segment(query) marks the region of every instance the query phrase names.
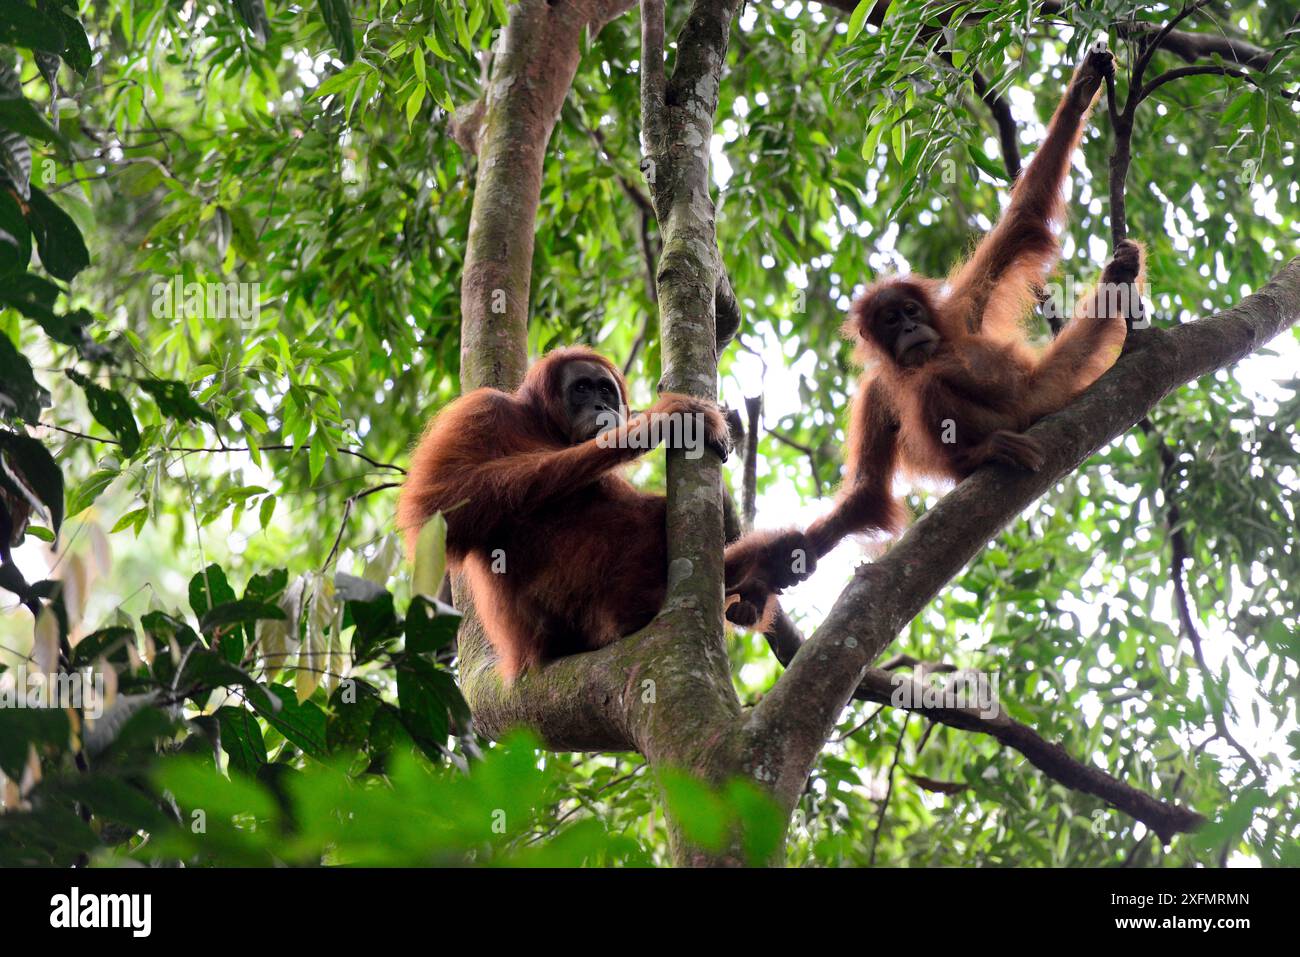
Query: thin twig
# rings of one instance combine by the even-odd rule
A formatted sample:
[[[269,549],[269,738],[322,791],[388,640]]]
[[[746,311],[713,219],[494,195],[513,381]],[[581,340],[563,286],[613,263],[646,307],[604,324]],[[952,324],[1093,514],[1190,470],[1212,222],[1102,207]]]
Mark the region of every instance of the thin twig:
[[[766,429],[767,433],[780,442],[804,454],[809,460],[811,473],[814,483],[816,495],[820,498],[823,494],[823,486],[817,468],[817,451],[810,446],[799,442],[783,432],[770,427]]]
[[[880,805],[873,834],[868,866],[874,866],[879,840],[887,810],[892,797],[895,773],[900,761],[906,733],[911,717],[908,713],[900,730],[898,740],[894,751],[893,760],[888,775],[888,781],[886,793]]]
[[[217,447],[158,446],[161,451],[187,453],[230,453],[251,451],[250,447],[229,446],[224,445]],[[54,430],[76,438],[120,446],[122,441],[113,438],[96,436],[48,423],[39,423],[39,427]],[[406,469],[391,463],[380,462],[357,450],[344,447],[336,447],[336,451],[353,456],[377,468],[389,469],[401,474],[406,474]],[[311,444],[294,445],[287,444],[261,445],[257,447],[259,452],[270,451],[305,451],[310,449]]]
[[[346,528],[348,519],[355,503],[361,499],[383,490],[400,487],[402,483],[396,482],[385,482],[365,489],[350,496],[346,499],[339,529],[329,553],[321,568],[322,573],[330,566],[339,550],[342,538]]]

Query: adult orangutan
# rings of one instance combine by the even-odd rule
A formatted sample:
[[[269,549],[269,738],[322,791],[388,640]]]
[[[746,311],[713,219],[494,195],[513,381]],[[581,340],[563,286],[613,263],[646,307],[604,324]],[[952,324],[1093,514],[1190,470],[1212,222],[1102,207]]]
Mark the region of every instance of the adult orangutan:
[[[645,626],[660,611],[667,585],[666,497],[637,490],[618,471],[661,440],[727,457],[729,429],[714,403],[684,395],[664,393],[649,411],[627,418],[627,384],[615,364],[588,348],[572,347],[553,351],[534,365],[514,394],[484,387],[462,396],[434,417],[418,444],[399,499],[398,522],[411,552],[423,523],[436,511],[446,516],[449,564],[466,574],[473,599],[506,681],[546,660],[604,646]],[[754,624],[773,595],[813,570],[789,559],[801,536],[800,532],[754,533],[726,549],[726,587],[742,593],[727,614],[740,624]]]

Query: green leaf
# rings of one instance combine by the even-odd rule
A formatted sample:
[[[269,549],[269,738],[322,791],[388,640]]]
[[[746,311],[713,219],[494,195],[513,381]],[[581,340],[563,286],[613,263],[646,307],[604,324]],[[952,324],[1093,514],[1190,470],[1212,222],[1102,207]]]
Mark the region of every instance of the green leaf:
[[[220,726],[222,750],[228,755],[230,767],[247,774],[255,774],[260,766],[268,763],[268,757],[262,732],[256,718],[247,710],[241,707],[223,706],[215,712]]]
[[[452,607],[421,595],[414,598],[409,606],[405,623],[406,647],[407,651],[419,653],[433,653],[455,641],[462,618],[461,614]]]
[[[33,139],[54,144],[66,155],[69,148],[68,140],[53,127],[29,101],[19,93],[10,92],[0,85],[0,127]]]
[[[167,826],[168,819],[150,796],[126,781],[104,775],[77,775],[62,776],[48,786],[46,796],[69,802],[81,802],[101,821],[113,821],[132,830],[156,830]]]
[[[62,291],[59,286],[45,278],[31,273],[27,273],[6,283],[5,287],[0,290],[0,301],[17,309],[24,315],[43,323],[55,317],[54,304]]]
[[[977,166],[996,180],[1006,180],[1006,169],[990,157],[978,146],[973,143],[967,143],[967,149],[968,153]]]
[[[137,635],[132,628],[121,626],[111,626],[97,631],[81,639],[74,647],[71,662],[74,668],[85,667],[101,656],[117,664],[126,664],[129,660],[126,650],[127,644],[134,644]]]
[[[27,269],[31,256],[31,233],[16,199],[9,190],[0,188],[0,277],[7,277]],[[6,156],[4,138],[0,135],[0,164]],[[6,171],[4,166],[0,165],[0,174]]]
[[[472,43],[465,16],[465,9],[463,4],[451,4],[456,35],[458,42],[462,48],[468,51],[472,51]]]
[[[319,0],[320,10],[331,37],[339,51],[339,58],[345,63],[351,63],[356,56],[354,36],[352,30],[350,4],[347,0]]]
[[[65,62],[80,75],[85,76],[91,65],[93,56],[87,35],[83,26],[76,18],[64,12],[61,5],[65,0],[38,0],[38,7],[51,20],[55,22],[61,31],[63,38],[63,47],[58,53]],[[66,0],[71,8],[75,10],[76,4],[71,0]]]
[[[429,518],[422,528],[417,539],[414,558],[414,570],[412,584],[412,594],[434,598],[439,591],[446,566],[446,546],[447,526],[444,518],[439,511]]]
[[[7,335],[0,331],[0,420],[12,416],[33,424],[39,423],[41,408],[49,406],[51,401],[49,392],[36,382],[31,365],[17,350]]]
[[[255,699],[251,700],[255,710],[288,740],[310,756],[322,760],[327,756],[326,733],[326,714],[310,700],[299,703],[294,689],[280,685],[272,685],[267,689],[278,703],[278,709]]]
[[[1236,96],[1219,118],[1217,122],[1224,129],[1235,129],[1239,121],[1250,107],[1257,94],[1251,89]]]
[[[287,616],[277,605],[246,599],[241,599],[222,603],[210,609],[200,618],[200,631],[206,635],[212,635],[216,630],[225,628],[234,624],[249,624],[264,619],[283,620]]]
[[[413,124],[416,117],[423,102],[426,90],[423,85],[417,84],[412,91],[405,104],[405,112],[408,124],[408,128]]]
[[[439,761],[450,729],[450,713],[454,701],[460,697],[452,677],[424,659],[411,655],[403,658],[396,671],[400,714],[404,726],[428,757]]]
[[[266,690],[249,674],[227,660],[218,653],[209,649],[197,648],[187,654],[180,674],[175,683],[176,687],[197,700],[219,687],[239,687],[245,689],[250,703],[261,701],[262,705],[271,706]]]
[[[329,453],[329,445],[323,432],[318,430],[315,434],[310,445],[308,457],[310,476],[313,482],[318,478]]]
[[[454,62],[454,58],[443,49],[436,35],[436,27],[431,26],[430,30],[425,34],[424,39],[425,45],[437,56],[445,61]]]
[[[131,458],[138,452],[140,438],[138,428],[125,397],[118,393],[101,387],[73,369],[66,369],[65,374],[84,390],[91,415],[120,441],[124,457]]]
[[[351,644],[351,653],[355,664],[360,664],[372,659],[387,641],[395,638],[401,634],[401,628],[395,613],[392,594],[386,592],[369,601],[347,601],[346,608],[355,626]]]
[[[79,229],[69,216],[36,186],[32,186],[29,210],[27,220],[36,243],[42,264],[49,274],[68,282],[79,272],[89,266],[89,255]]]
[[[47,748],[63,751],[67,746],[70,732],[67,714],[65,710],[48,708],[23,708],[8,707],[0,709],[0,770],[13,780],[20,780],[28,760],[30,746],[35,745],[39,750]]]
[[[4,185],[7,181],[16,189],[18,196],[25,201],[30,195],[31,150],[25,138],[19,134],[0,128],[0,185]]]
[[[269,24],[263,0],[235,0],[235,5],[242,20],[260,43],[265,44],[269,33]]]
[[[196,401],[183,383],[171,380],[152,379],[139,381],[140,388],[152,396],[157,403],[161,413],[169,418],[180,422],[205,421],[215,426],[216,422],[215,416]]]
[[[373,686],[359,679],[347,679],[331,694],[327,724],[327,743],[331,753],[360,751],[368,745],[373,718],[383,701]]]
[[[49,524],[55,533],[60,529],[64,513],[64,481],[61,469],[41,442],[31,437],[0,430],[0,486],[15,489],[27,500],[35,499],[48,515]]]
[[[102,469],[93,473],[68,495],[66,516],[71,517],[77,515],[93,504],[96,499],[117,477],[121,473],[116,469]]]
[[[276,495],[267,495],[262,500],[259,509],[259,520],[261,528],[264,530],[268,527],[273,516],[276,505]]]
[[[875,0],[861,0],[853,11],[849,19],[845,41],[845,45],[850,44],[859,36],[865,25],[867,16],[875,4]]]
[[[62,54],[65,47],[64,33],[57,21],[22,0],[0,0],[0,43],[58,55]]]
[[[8,280],[0,290],[0,305],[11,306],[28,318],[37,322],[48,336],[58,342],[75,347],[82,358],[92,362],[102,362],[111,358],[111,351],[93,340],[85,330],[96,319],[88,309],[79,309],[67,314],[56,313],[53,305],[62,291],[55,283],[33,273],[24,273]]]
[[[726,840],[730,821],[727,805],[707,785],[684,772],[667,768],[661,776],[666,801],[671,814],[691,841],[711,850],[720,850]]]
[[[282,568],[252,576],[248,581],[243,598],[247,600],[268,603],[277,601],[288,585],[288,571]]]
[[[236,251],[247,260],[254,261],[258,259],[259,249],[257,230],[247,209],[242,206],[237,205],[229,210],[232,230],[232,241]]]
[[[201,618],[216,606],[233,602],[237,599],[233,589],[229,584],[224,570],[218,565],[214,563],[192,577],[188,589],[188,594],[190,605],[195,614]]]

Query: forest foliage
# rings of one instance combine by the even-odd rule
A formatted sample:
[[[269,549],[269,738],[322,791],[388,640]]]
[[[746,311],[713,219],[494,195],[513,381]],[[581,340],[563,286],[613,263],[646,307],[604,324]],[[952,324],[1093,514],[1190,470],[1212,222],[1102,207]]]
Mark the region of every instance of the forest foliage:
[[[442,568],[409,568],[392,524],[407,449],[429,415],[458,395],[460,282],[476,165],[453,136],[453,119],[482,93],[484,56],[510,10],[505,0],[322,0],[318,3],[0,0],[0,662],[12,684],[24,672],[81,671],[103,690],[102,713],[0,706],[0,863],[173,862],[230,864],[663,863],[667,850],[658,787],[692,838],[707,845],[739,822],[754,861],[766,860],[782,838],[782,820],[756,788],[710,789],[681,775],[657,782],[640,757],[546,754],[526,735],[496,745],[476,735],[456,683],[456,612],[436,598]],[[902,635],[895,649],[919,659],[1000,672],[1007,712],[1117,777],[1200,810],[1212,823],[1167,848],[1097,800],[1066,790],[990,739],[855,702],[819,762],[786,840],[791,864],[1182,864],[1239,859],[1299,865],[1300,556],[1295,539],[1300,474],[1294,335],[1239,368],[1180,388],[1138,429],[1101,451],[1008,529]],[[1051,17],[1033,0],[964,5],[945,60],[921,39],[941,3],[904,4],[879,29],[835,7],[777,0],[746,5],[733,31],[714,144],[719,245],[746,324],[721,363],[724,401],[741,408],[775,362],[792,394],[775,397],[759,443],[759,524],[764,502],[815,501],[836,488],[853,367],[838,328],[856,284],[899,265],[940,276],[996,216],[1010,183],[994,125],[971,79],[976,71],[1012,103],[1027,156],[1084,45],[1108,33],[1124,74],[1135,49],[1116,24],[1165,21],[1170,9],[1103,0]],[[1173,325],[1232,305],[1294,256],[1300,221],[1295,158],[1300,112],[1289,88],[1300,67],[1291,3],[1215,3],[1184,26],[1241,38],[1273,53],[1253,79],[1197,74],[1163,86],[1138,111],[1128,192],[1129,234],[1146,242],[1155,325]],[[590,38],[549,147],[533,264],[530,353],[581,341],[629,364],[636,401],[649,401],[659,374],[659,342],[644,256],[658,232],[628,192],[639,188],[639,28],[634,11]],[[1062,274],[1093,278],[1108,249],[1106,163],[1112,137],[1101,107],[1075,167]],[[752,704],[780,669],[759,636],[729,638],[738,690]],[[1182,574],[1207,661],[1198,661],[1174,605]],[[916,488],[910,502],[920,512],[943,490]],[[662,484],[654,456],[636,479]],[[1185,567],[1170,550],[1176,531],[1187,545]]]

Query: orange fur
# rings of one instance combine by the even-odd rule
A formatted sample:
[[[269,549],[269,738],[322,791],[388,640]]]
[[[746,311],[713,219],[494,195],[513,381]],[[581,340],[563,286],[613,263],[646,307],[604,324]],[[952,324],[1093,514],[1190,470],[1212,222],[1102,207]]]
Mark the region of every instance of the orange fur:
[[[859,341],[858,355],[865,367],[851,411],[845,487],[834,510],[809,528],[808,535],[821,555],[850,532],[900,529],[904,515],[891,490],[895,472],[959,480],[990,460],[1009,461],[1035,469],[1043,455],[1034,440],[1021,434],[1042,416],[1061,409],[1113,364],[1126,337],[1127,316],[1088,296],[1055,341],[1042,352],[1029,345],[1023,324],[1060,252],[1056,230],[1065,218],[1063,186],[1071,158],[1113,59],[1108,52],[1094,48],[1076,73],[1049,126],[1045,140],[1014,189],[1004,215],[967,261],[955,268],[946,282],[919,276],[891,277],[875,282],[854,302],[845,329]],[[907,301],[936,336],[932,348],[919,363],[900,365],[882,315]],[[1124,243],[1103,274],[1103,283],[1142,282],[1142,248]]]
[[[620,468],[648,450],[627,439],[646,414],[702,414],[709,445],[726,444],[727,425],[714,404],[686,396],[665,393],[651,410],[625,423],[611,441],[570,442],[560,385],[563,366],[570,361],[597,362],[615,378],[626,406],[627,386],[617,367],[590,349],[574,347],[554,351],[533,366],[516,393],[480,388],[459,398],[433,419],[416,446],[398,504],[398,525],[412,554],[422,525],[437,511],[446,516],[448,565],[464,575],[505,681],[549,659],[601,647],[644,627],[659,611],[667,589],[666,498],[639,491],[619,474]],[[765,579],[766,553],[789,542],[778,534],[766,533],[743,539],[728,549],[725,560],[726,584],[752,591]]]

